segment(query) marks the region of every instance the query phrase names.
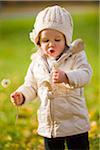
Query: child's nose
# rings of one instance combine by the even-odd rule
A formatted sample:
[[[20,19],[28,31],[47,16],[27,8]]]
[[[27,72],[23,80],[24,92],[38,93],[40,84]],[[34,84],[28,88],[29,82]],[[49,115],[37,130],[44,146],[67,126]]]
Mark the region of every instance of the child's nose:
[[[55,42],[54,41],[50,41],[49,44],[49,46],[55,46]]]

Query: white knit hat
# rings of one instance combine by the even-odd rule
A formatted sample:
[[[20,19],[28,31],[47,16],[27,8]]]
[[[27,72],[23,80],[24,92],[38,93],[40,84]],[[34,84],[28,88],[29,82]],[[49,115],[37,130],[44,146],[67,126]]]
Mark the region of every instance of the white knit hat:
[[[64,34],[66,39],[66,44],[69,46],[72,40],[73,28],[73,23],[72,18],[68,11],[67,11],[63,8],[57,5],[54,6],[45,8],[45,9],[40,12],[37,16],[34,26],[34,28],[30,34],[30,38],[32,42],[34,42],[37,46],[37,44],[39,40],[39,34],[42,30],[47,29],[54,29]]]

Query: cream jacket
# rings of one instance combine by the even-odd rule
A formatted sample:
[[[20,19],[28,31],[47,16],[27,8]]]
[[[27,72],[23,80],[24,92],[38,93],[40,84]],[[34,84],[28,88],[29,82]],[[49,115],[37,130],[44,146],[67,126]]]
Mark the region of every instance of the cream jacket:
[[[87,61],[86,55],[84,50],[82,41],[80,40],[76,40],[76,41],[72,43],[69,49],[65,50],[61,57],[57,60],[53,61],[49,59],[49,64],[45,56],[42,56],[40,52],[36,52],[32,57],[32,62],[29,67],[27,74],[25,78],[25,83],[16,90],[22,92],[25,97],[25,102],[30,101],[34,99],[38,96],[41,102],[40,106],[38,110],[38,120],[39,124],[38,129],[38,134],[42,136],[51,138],[52,137],[62,137],[69,136],[86,132],[88,131],[90,127],[89,122],[88,113],[84,96],[84,87],[89,81],[91,77],[92,71],[90,66]],[[52,85],[51,83],[52,67],[56,67],[63,70],[66,74],[69,80],[69,84],[62,83],[54,84]]]

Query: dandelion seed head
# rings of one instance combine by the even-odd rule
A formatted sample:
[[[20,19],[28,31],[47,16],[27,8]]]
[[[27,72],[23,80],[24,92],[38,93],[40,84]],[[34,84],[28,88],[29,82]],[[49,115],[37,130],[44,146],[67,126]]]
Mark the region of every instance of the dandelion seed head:
[[[1,82],[2,87],[6,88],[10,85],[11,81],[8,79],[3,79]]]

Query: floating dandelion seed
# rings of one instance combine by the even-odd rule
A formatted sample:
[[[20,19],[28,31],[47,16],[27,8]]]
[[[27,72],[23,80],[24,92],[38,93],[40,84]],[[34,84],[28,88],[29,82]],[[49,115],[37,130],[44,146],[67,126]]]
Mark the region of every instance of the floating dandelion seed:
[[[6,88],[10,85],[11,81],[8,79],[3,79],[1,82],[2,87]]]

